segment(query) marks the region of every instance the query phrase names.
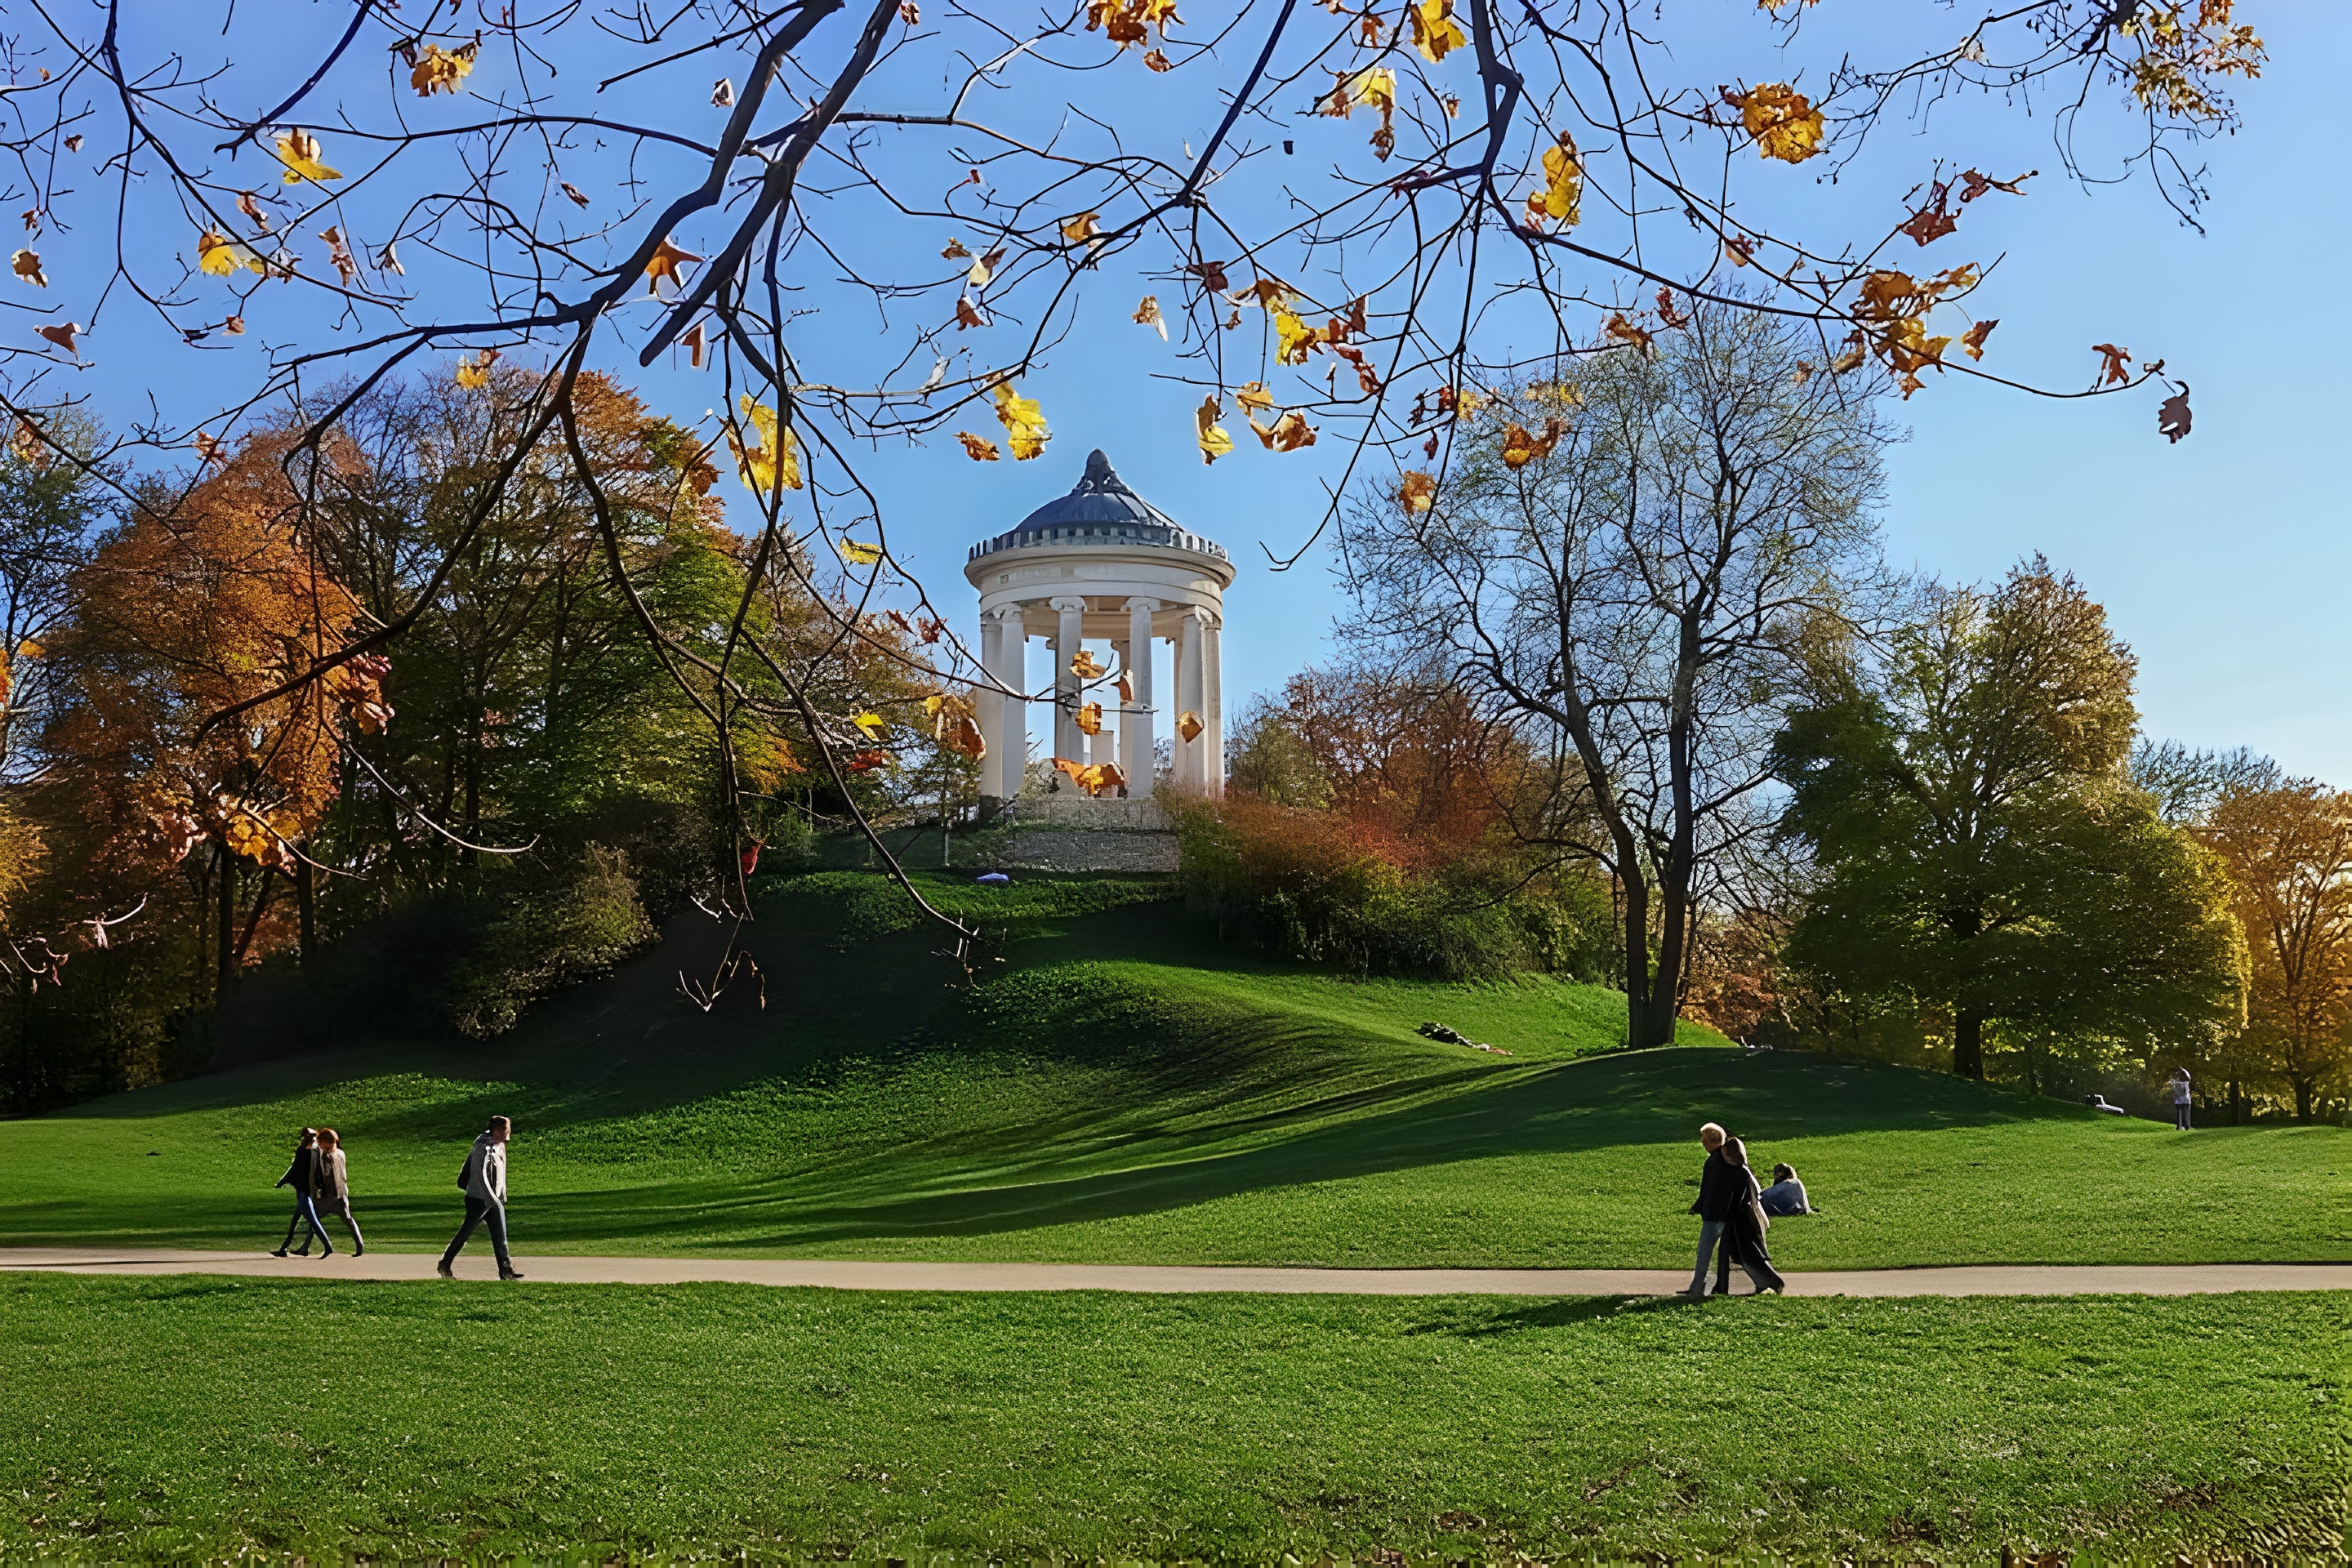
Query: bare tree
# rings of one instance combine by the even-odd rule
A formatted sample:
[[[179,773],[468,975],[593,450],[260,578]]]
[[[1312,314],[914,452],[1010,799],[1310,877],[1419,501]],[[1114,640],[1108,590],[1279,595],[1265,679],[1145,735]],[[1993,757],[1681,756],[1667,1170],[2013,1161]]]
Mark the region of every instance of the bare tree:
[[[1633,1045],[1670,1044],[1704,884],[1733,846],[1769,826],[1755,798],[1767,781],[1774,703],[1811,618],[1847,613],[1853,593],[1876,573],[1874,523],[1884,431],[1869,397],[1797,369],[1806,345],[1782,322],[1709,303],[1647,355],[1616,356],[1498,404],[1501,455],[1459,469],[1442,503],[1366,505],[1345,534],[1348,565],[1384,637],[1448,654],[1500,706],[1549,731],[1576,762],[1551,819],[1565,849],[1595,861],[1615,879],[1624,909],[1624,982]],[[1545,414],[1541,436],[1519,423],[1530,406]]]

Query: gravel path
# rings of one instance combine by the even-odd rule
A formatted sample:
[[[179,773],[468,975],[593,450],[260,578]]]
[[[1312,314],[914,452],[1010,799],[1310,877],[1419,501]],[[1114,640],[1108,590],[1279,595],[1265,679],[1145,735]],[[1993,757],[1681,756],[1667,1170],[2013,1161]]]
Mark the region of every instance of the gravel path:
[[[1298,1268],[1228,1266],[1147,1266],[520,1255],[516,1260],[530,1282],[663,1284],[715,1282],[877,1290],[1019,1291],[1089,1289],[1148,1293],[1244,1292],[1286,1294],[1576,1296],[1670,1294],[1688,1283],[1679,1270]],[[1869,1297],[1961,1296],[2179,1295],[2279,1290],[2352,1289],[2352,1263],[2116,1266],[1969,1266],[1880,1270],[1790,1272],[1789,1295]],[[331,1258],[276,1258],[265,1253],[128,1248],[0,1248],[0,1270],[48,1270],[111,1275],[225,1274],[357,1281],[433,1279],[434,1254],[338,1251]],[[478,1244],[457,1266],[460,1280],[495,1280],[495,1267]],[[1735,1276],[1735,1289],[1746,1293],[1745,1278]]]

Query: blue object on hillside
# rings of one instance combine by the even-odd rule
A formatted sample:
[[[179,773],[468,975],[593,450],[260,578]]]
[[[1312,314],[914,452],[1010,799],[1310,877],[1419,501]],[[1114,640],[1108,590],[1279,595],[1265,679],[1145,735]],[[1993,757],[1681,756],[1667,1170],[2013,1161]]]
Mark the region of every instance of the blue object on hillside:
[[[1004,887],[1010,885],[1010,879],[1006,874],[1000,872],[991,872],[979,876],[976,879],[978,884],[990,887]]]

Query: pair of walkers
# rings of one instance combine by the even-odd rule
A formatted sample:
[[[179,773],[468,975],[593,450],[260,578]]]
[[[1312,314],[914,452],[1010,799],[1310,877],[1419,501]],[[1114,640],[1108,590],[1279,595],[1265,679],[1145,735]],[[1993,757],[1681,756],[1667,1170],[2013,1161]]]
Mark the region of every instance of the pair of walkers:
[[[1696,1266],[1690,1287],[1683,1293],[1698,1300],[1705,1298],[1711,1258],[1717,1264],[1716,1295],[1729,1294],[1729,1267],[1737,1261],[1753,1282],[1756,1294],[1782,1292],[1785,1283],[1772,1265],[1765,1239],[1769,1222],[1762,1200],[1762,1191],[1748,1165],[1745,1145],[1711,1121],[1701,1128],[1700,1140],[1708,1155],[1702,1170],[1699,1195],[1689,1210],[1702,1220]],[[1784,1180],[1795,1184],[1793,1169]],[[1799,1202],[1803,1202],[1801,1186],[1798,1187]]]
[[[301,1246],[292,1255],[308,1257],[313,1236],[320,1243],[322,1258],[335,1252],[321,1222],[326,1217],[340,1217],[350,1230],[354,1256],[364,1255],[364,1242],[351,1209],[346,1158],[336,1130],[304,1128],[289,1167],[276,1185],[294,1188],[295,1205],[284,1241],[272,1256],[288,1257],[299,1228],[302,1233]]]

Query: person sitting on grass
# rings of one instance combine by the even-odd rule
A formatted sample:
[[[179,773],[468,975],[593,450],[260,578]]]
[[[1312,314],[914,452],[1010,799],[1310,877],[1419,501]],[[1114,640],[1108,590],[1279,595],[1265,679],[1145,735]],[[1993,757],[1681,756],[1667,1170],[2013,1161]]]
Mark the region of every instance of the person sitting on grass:
[[[1759,1200],[1766,1215],[1772,1216],[1801,1215],[1812,1213],[1806,1190],[1792,1166],[1781,1162],[1773,1167],[1773,1183],[1760,1191]]]

